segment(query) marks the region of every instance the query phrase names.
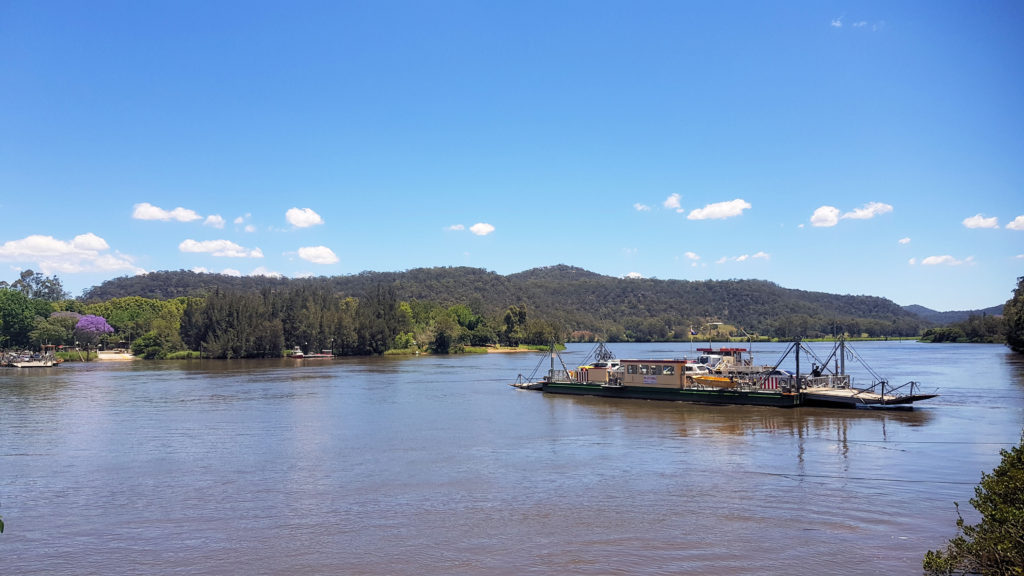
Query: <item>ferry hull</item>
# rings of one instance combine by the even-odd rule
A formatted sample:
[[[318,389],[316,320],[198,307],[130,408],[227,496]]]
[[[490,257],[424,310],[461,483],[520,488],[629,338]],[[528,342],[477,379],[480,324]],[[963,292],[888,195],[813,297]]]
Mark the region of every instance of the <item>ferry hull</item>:
[[[901,396],[888,396],[883,400],[878,394],[830,394],[811,391],[804,393],[803,405],[811,407],[873,409],[912,410],[914,403],[936,397],[939,394],[921,394]]]
[[[52,360],[30,360],[28,361],[17,361],[12,363],[11,365],[18,368],[34,368],[38,367],[47,368],[57,366],[56,362]]]
[[[726,405],[746,405],[788,407],[800,406],[800,395],[771,391],[744,391],[732,389],[692,389],[628,386],[621,387],[566,381],[544,382],[542,389],[545,393],[583,395],[616,398],[640,399]]]

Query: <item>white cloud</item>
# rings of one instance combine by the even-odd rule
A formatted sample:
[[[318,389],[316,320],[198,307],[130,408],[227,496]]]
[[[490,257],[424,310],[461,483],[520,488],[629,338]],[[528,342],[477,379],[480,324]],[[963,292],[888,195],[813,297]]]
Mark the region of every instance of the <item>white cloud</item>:
[[[891,205],[879,202],[869,202],[860,208],[841,214],[839,209],[833,206],[823,205],[815,210],[810,220],[811,224],[816,227],[831,227],[836,226],[841,219],[868,219],[894,211]]]
[[[322,224],[324,223],[323,218],[310,208],[302,208],[292,207],[286,213],[286,219],[289,223],[298,228],[304,228]]]
[[[932,256],[924,258],[921,262],[922,265],[927,265],[931,266],[936,265],[942,265],[957,266],[965,264],[969,264],[973,262],[973,256],[967,258],[963,260],[959,260],[950,255],[943,255],[939,256]]]
[[[225,268],[218,273],[220,274],[233,277],[240,277],[243,275],[239,270],[231,268]],[[214,271],[202,266],[198,266],[191,269],[191,271],[196,273],[217,274],[218,272]]]
[[[683,212],[683,208],[681,206],[681,196],[677,193],[673,193],[663,202],[663,206],[667,209],[675,210],[675,211],[680,213]]]
[[[109,249],[109,246],[105,240],[98,236],[92,233],[86,233],[75,237],[71,243],[72,247],[78,250],[89,251],[101,251]]]
[[[908,264],[912,266],[913,266],[917,264],[917,262],[916,258],[913,258],[913,257],[908,260]]]
[[[826,205],[820,207],[815,210],[810,220],[812,226],[819,227],[830,227],[834,226],[838,223],[840,211],[835,207]]]
[[[704,208],[692,210],[686,218],[690,220],[719,219],[723,219],[738,216],[742,214],[743,210],[751,208],[751,204],[742,199],[735,199],[730,201],[708,204]]]
[[[251,219],[251,213],[246,213],[245,215],[236,217],[233,222],[235,223],[233,224],[242,224],[246,222],[250,217]]]
[[[831,22],[831,27],[840,28],[843,26],[841,19],[841,17],[837,18],[834,18]]]
[[[898,240],[899,244],[904,245],[908,244],[912,241],[909,237],[905,237]]]
[[[684,255],[687,259],[692,260],[700,260],[700,256],[692,251],[687,251]]]
[[[1006,225],[1006,229],[1017,230],[1024,230],[1024,215],[1020,215],[1022,216],[1017,216],[1014,220]]]
[[[193,210],[178,207],[168,211],[148,203],[134,204],[133,218],[141,220],[156,220],[165,221],[176,220],[182,222],[189,222],[203,218]]]
[[[469,229],[473,234],[480,236],[485,236],[490,234],[495,231],[495,227],[487,223],[481,223],[477,223],[471,226]]]
[[[722,264],[731,261],[741,263],[751,259],[770,260],[770,254],[760,251],[752,255],[748,254],[744,254],[734,257],[728,257],[724,256],[717,260],[715,264]]]
[[[105,253],[110,247],[104,239],[92,233],[77,235],[70,241],[59,240],[51,236],[31,235],[19,240],[8,241],[0,245],[0,261],[21,262],[32,263],[32,268],[37,268],[44,274],[52,274],[56,272],[69,273],[127,270],[137,274],[145,271],[134,265],[132,257],[120,253],[114,254]]]
[[[649,211],[651,210],[650,206],[640,203],[635,203],[633,206],[635,210],[640,211]]]
[[[191,239],[187,239],[179,245],[180,252],[193,253],[207,253],[217,257],[250,258],[263,258],[263,253],[258,247],[250,250],[228,240],[219,240],[197,241]]]
[[[256,231],[256,227],[253,225],[249,224],[244,227],[244,231],[248,233],[251,233]]]
[[[299,248],[298,253],[299,257],[307,261],[318,264],[330,264],[337,263],[339,260],[335,253],[330,249],[324,246],[313,246],[311,247],[303,247]]]
[[[250,274],[250,276],[261,276],[275,278],[283,278],[282,274],[278,272],[272,271],[264,267],[260,266],[253,270]]]
[[[631,279],[643,279],[644,277],[641,273],[635,272],[630,272],[625,275],[624,278]]]
[[[863,207],[846,213],[841,216],[842,219],[868,219],[893,211],[893,207],[887,204],[878,202],[870,202]]]
[[[854,22],[852,25],[853,27],[858,28],[863,27],[867,25],[867,21],[857,21],[859,22]]]
[[[980,213],[972,217],[965,218],[962,222],[963,226],[970,229],[981,228],[993,229],[998,228],[998,218],[996,217],[986,218]]]
[[[224,218],[219,215],[210,215],[204,220],[204,225],[209,226],[220,229],[224,228],[225,222]]]
[[[465,226],[461,224],[456,224],[448,227],[446,229],[450,231],[461,231],[465,230]]]

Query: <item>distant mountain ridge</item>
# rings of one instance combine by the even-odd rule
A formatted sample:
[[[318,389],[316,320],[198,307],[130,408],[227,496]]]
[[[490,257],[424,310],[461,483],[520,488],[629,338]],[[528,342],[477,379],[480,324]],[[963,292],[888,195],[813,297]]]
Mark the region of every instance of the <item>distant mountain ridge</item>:
[[[909,305],[902,308],[933,324],[942,325],[950,324],[967,320],[971,316],[1001,316],[1003,313],[1003,305],[998,305],[983,309],[977,310],[949,311],[941,312],[918,305]]]
[[[323,288],[343,296],[361,297],[379,284],[393,286],[399,299],[430,301],[446,306],[464,304],[492,317],[499,316],[510,306],[526,305],[532,317],[603,335],[650,330],[680,334],[701,321],[723,322],[774,336],[826,334],[842,331],[858,334],[915,336],[928,326],[965,319],[971,312],[936,312],[920,306],[901,307],[890,300],[873,296],[832,294],[789,289],[765,280],[711,280],[699,281],[609,277],[576,267],[559,264],[506,275],[470,267],[417,268],[399,272],[366,272],[343,276],[290,279],[254,276],[241,277],[186,271],[164,271],[109,280],[84,292],[82,301],[103,301],[118,297],[137,296],[159,299],[207,295],[215,290],[245,292],[307,286]]]

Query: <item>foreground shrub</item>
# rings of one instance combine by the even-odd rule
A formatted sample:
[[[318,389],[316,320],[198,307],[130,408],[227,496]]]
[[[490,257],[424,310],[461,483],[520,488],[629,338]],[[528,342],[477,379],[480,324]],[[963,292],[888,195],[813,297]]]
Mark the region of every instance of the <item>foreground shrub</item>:
[[[975,525],[966,525],[956,502],[958,535],[947,543],[946,551],[928,551],[924,558],[923,567],[926,573],[933,575],[964,574],[1008,575],[1019,576],[1024,575],[1024,433],[1021,442],[1010,450],[1001,450],[1002,462],[989,474],[983,473],[981,482],[975,489],[975,497],[970,500],[971,505],[981,514],[982,521]]]

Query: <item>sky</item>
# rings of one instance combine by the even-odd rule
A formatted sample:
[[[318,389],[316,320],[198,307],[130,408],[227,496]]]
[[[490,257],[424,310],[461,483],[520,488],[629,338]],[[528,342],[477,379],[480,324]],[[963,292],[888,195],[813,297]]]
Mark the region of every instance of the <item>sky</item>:
[[[329,276],[441,266],[469,266],[507,274],[565,263],[609,276],[691,280],[765,279],[791,289],[877,296],[942,311],[977,309],[1005,303],[1024,267],[1024,2],[634,1],[152,1],[0,0],[0,280],[15,281],[23,269],[57,276],[73,296],[110,278],[161,270],[192,270],[238,275]]]

